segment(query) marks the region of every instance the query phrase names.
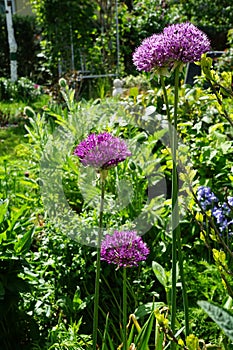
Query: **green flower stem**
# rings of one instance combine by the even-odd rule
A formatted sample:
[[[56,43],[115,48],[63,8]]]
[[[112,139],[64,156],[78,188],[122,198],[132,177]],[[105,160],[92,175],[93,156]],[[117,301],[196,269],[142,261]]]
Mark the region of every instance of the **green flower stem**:
[[[161,73],[160,78],[161,83],[164,99],[166,107],[167,118],[169,123],[171,123],[171,118],[169,104],[168,99],[167,92],[164,79],[164,77]]]
[[[127,350],[127,328],[126,330],[127,324],[127,282],[126,271],[126,267],[124,267],[123,270],[123,350]]]
[[[179,74],[179,70],[177,66],[175,77],[175,87],[174,110],[174,114],[173,127],[172,124],[167,92],[163,75],[160,76],[166,109],[171,147],[172,157],[173,162],[172,179],[172,215],[171,219],[172,223],[172,278],[171,303],[171,328],[174,333],[175,330],[176,308],[176,289],[177,273],[176,269],[177,261],[177,232],[179,225],[176,224],[179,222],[179,219],[178,202],[177,204],[178,196],[178,183],[176,162],[177,152],[177,137],[176,133],[177,119],[178,95]],[[172,343],[172,347],[174,348],[175,344]]]
[[[183,305],[184,311],[185,328],[185,332],[186,338],[189,334],[189,317],[188,300],[186,286],[184,273],[183,264],[183,256],[182,251],[181,242],[180,225],[179,228],[177,236],[177,241],[178,251],[179,263],[180,273],[182,288]]]
[[[172,215],[171,219],[172,223],[172,280],[171,303],[171,328],[174,334],[175,332],[176,310],[176,304],[177,292],[176,288],[177,278],[177,256],[178,258],[179,266],[182,286],[183,302],[184,311],[185,319],[185,327],[186,337],[189,333],[188,305],[187,295],[184,276],[183,263],[181,244],[180,222],[179,215],[178,192],[179,192],[177,164],[178,156],[177,126],[177,116],[179,93],[179,75],[180,67],[179,63],[175,69],[175,82],[174,86],[175,90],[174,99],[174,106],[173,125],[171,125],[171,117],[169,107],[168,99],[163,77],[161,77],[161,83],[163,91],[166,107],[167,115],[169,126],[169,131],[171,146],[172,160],[173,164],[172,177]],[[172,342],[172,349],[175,349],[176,345]]]
[[[172,307],[171,314],[171,328],[174,334],[175,332],[176,308],[176,298],[177,290],[176,292],[177,274],[177,239],[179,227],[179,219],[178,196],[179,189],[178,186],[177,157],[177,123],[178,94],[179,90],[179,66],[175,68],[175,87],[174,106],[173,127],[170,134],[171,144],[172,160],[173,164],[172,173],[172,215],[171,219],[172,223],[172,280],[171,303]]]
[[[95,290],[94,307],[93,328],[93,350],[96,350],[97,346],[97,341],[98,323],[98,319],[99,299],[99,295],[100,273],[100,248],[102,236],[103,226],[103,214],[104,202],[105,184],[105,180],[107,176],[107,170],[103,170],[100,172],[101,194],[100,204],[99,223],[99,227],[97,241],[97,252],[96,269]]]
[[[178,251],[178,256],[180,275],[182,287],[183,306],[184,310],[185,330],[186,336],[190,335],[189,334],[189,318],[188,301],[186,287],[184,272],[183,265],[183,257],[181,241],[181,235],[179,218],[178,197],[178,190],[179,192],[178,183],[178,176],[176,164],[176,157],[175,160],[175,169],[176,185],[175,185],[177,190],[176,197],[177,205],[177,210],[175,211],[175,215],[177,215],[177,220],[176,239]],[[177,114],[179,94],[179,79],[180,65],[178,65],[175,70],[175,90],[174,113],[174,146],[173,151],[174,149],[174,153],[176,153],[178,149],[177,138]]]
[[[164,98],[164,102],[165,102],[167,116],[168,122],[168,126],[170,138],[171,141],[172,130],[172,126],[171,123],[172,123],[171,119],[171,115],[169,105],[167,92],[165,84],[164,76],[161,73],[160,78],[161,84]]]

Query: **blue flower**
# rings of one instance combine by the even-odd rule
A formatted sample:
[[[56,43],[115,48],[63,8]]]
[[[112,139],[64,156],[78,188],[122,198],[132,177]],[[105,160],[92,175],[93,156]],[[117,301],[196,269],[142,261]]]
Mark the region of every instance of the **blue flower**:
[[[227,198],[227,202],[221,203],[212,191],[210,187],[204,186],[200,186],[197,191],[197,198],[203,210],[210,210],[211,208],[211,213],[217,227],[221,234],[227,233],[229,236],[233,235],[233,221],[232,217],[233,209],[233,197],[229,196]]]
[[[202,186],[201,185],[198,189],[197,194],[197,198],[201,205],[204,210],[209,209],[217,202],[218,202],[218,199],[213,192],[212,192],[210,187]]]
[[[214,207],[212,210],[212,214],[214,218],[215,218],[219,228],[220,232],[221,232],[225,231],[228,226],[228,221],[226,216],[226,212],[223,207]]]

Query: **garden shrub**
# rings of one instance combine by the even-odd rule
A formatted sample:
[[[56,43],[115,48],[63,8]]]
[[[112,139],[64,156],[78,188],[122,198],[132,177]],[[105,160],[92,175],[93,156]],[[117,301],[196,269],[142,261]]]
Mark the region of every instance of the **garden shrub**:
[[[165,146],[158,142],[161,136],[158,132],[148,132],[155,121],[160,122],[164,114],[163,101],[161,90],[148,84],[149,91],[136,91],[128,96],[122,96],[117,99],[111,98],[77,102],[74,97],[75,91],[62,80],[60,92],[64,100],[63,103],[51,102],[41,115],[28,108],[27,113],[29,120],[27,127],[28,145],[17,147],[15,151],[27,165],[29,172],[23,177],[22,169],[20,176],[13,176],[16,170],[15,163],[8,164],[5,171],[1,171],[2,188],[9,191],[3,191],[3,198],[11,195],[15,205],[21,206],[24,201],[31,204],[31,209],[36,215],[35,222],[42,228],[34,234],[32,245],[25,256],[28,263],[27,268],[19,274],[34,288],[21,293],[20,308],[33,319],[40,332],[40,339],[35,338],[35,343],[43,349],[66,346],[72,347],[72,331],[78,331],[82,335],[90,334],[92,325],[95,265],[95,249],[80,244],[71,224],[61,225],[65,211],[56,212],[61,204],[53,194],[49,187],[42,193],[44,181],[51,182],[54,189],[61,184],[67,202],[78,217],[78,232],[93,228],[97,224],[98,216],[97,207],[99,194],[93,174],[81,170],[72,152],[76,144],[90,132],[110,131],[123,138],[128,139],[133,147],[137,145],[140,149],[135,155],[135,159],[130,159],[119,165],[116,172],[112,169],[109,173],[107,188],[108,211],[104,215],[106,227],[117,228],[128,223],[142,211],[146,221],[153,225],[144,236],[152,252],[146,263],[128,273],[128,306],[131,313],[140,307],[145,310],[145,302],[151,303],[155,300],[163,303],[167,303],[167,294],[162,284],[155,278],[151,263],[156,260],[168,273],[171,268],[171,237],[167,231],[166,226],[170,210],[170,192],[165,200],[158,198],[147,203],[149,185],[156,185],[158,179],[151,172],[151,164],[144,159],[149,153],[151,161],[159,165],[156,170],[171,180],[171,158]],[[232,98],[229,94],[220,99],[220,106],[212,87],[204,89],[201,81],[192,87],[181,85],[180,96],[178,129],[186,154],[191,160],[192,168],[190,173],[194,194],[199,185],[210,186],[224,200],[226,185],[232,193],[232,140],[231,127],[225,117],[232,114]],[[228,295],[212,253],[200,236],[200,221],[196,215],[198,208],[190,193],[190,201],[183,211],[187,211],[181,222],[182,238],[186,273],[190,278],[187,283],[190,298],[191,322],[194,332],[205,340],[222,346],[224,336],[197,306],[197,301],[202,297],[225,306]],[[109,333],[114,344],[120,344],[120,331],[122,295],[121,271],[115,271],[114,266],[102,263],[100,328],[104,329],[107,316],[110,309]],[[130,203],[117,202],[119,186],[117,181],[124,179],[125,190],[131,189],[132,195]],[[230,74],[221,74],[214,85],[220,95],[222,91],[217,83],[229,88]],[[41,198],[54,202],[55,220],[50,222],[48,206],[42,207]],[[88,342],[90,338],[83,336],[79,338],[76,334],[73,340],[74,347],[83,346],[83,338]],[[173,92],[171,86],[167,85],[169,104],[173,105]],[[219,248],[218,243],[210,231],[211,247]],[[178,279],[178,308],[181,309],[181,292]],[[61,183],[52,175],[55,171],[59,171]],[[183,313],[179,313],[178,320],[182,326]],[[145,314],[140,319],[141,324],[146,321]],[[14,188],[24,192],[18,195]],[[86,177],[88,185],[82,180]],[[70,144],[69,152],[65,147]],[[50,141],[54,147],[49,148]]]
[[[38,85],[34,83],[29,79],[24,77],[20,77],[16,82],[12,82],[10,79],[6,78],[0,78],[0,97],[1,101],[10,101],[8,102],[17,101],[23,101],[29,103],[35,101],[43,92],[43,88]]]
[[[38,339],[39,335],[39,330],[34,320],[26,313],[24,308],[21,308],[21,303],[23,299],[22,294],[30,290],[32,286],[25,280],[25,271],[28,266],[25,256],[30,249],[33,235],[35,228],[32,219],[29,219],[27,206],[23,206],[18,211],[11,207],[11,203],[7,200],[0,200],[0,239],[1,241],[0,256],[1,265],[0,270],[0,332],[1,347],[5,350],[29,349],[31,343]]]
[[[38,84],[38,60],[37,55],[39,47],[39,42],[36,37],[37,37],[38,31],[35,22],[35,17],[31,16],[23,16],[13,15],[13,22],[15,37],[18,47],[17,51],[18,71],[18,77],[26,77],[35,80]],[[0,77],[10,78],[10,66],[9,49],[7,32],[6,19],[5,15],[0,15],[0,39],[1,43],[0,52],[1,63],[0,70]]]

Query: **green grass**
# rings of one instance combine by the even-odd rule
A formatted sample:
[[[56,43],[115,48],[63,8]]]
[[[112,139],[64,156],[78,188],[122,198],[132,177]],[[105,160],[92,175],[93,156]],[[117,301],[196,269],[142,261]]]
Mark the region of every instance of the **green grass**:
[[[44,106],[48,104],[50,97],[47,95],[41,95],[38,100],[32,103],[27,104],[26,102],[18,102],[14,101],[10,102],[0,101],[0,164],[2,164],[5,159],[14,161],[19,155],[19,149],[23,152],[24,144],[28,141],[24,136],[26,133],[24,126],[27,121],[23,112],[25,107],[28,106],[32,107],[36,111],[40,111]]]
[[[24,119],[24,109],[27,105],[28,106],[32,107],[35,111],[41,110],[44,106],[48,104],[50,97],[51,96],[45,95],[41,95],[35,102],[31,102],[29,103],[21,101],[0,101],[0,126],[4,126],[8,124],[17,124],[18,122],[22,122]]]
[[[17,126],[5,127],[0,129],[0,163],[1,163],[3,159],[10,158],[14,158],[15,154],[15,148],[20,144],[25,142],[24,133],[25,135],[26,131],[23,126],[24,125],[21,125]]]

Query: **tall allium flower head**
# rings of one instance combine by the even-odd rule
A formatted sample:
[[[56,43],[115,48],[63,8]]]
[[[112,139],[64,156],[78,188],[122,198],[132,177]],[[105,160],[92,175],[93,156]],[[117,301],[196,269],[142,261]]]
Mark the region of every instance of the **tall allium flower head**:
[[[78,156],[81,162],[85,166],[90,166],[100,170],[101,169],[108,169],[115,166],[120,162],[124,161],[127,157],[131,156],[131,152],[129,150],[125,141],[117,137],[112,136],[110,133],[105,132],[98,134],[91,134],[76,147],[74,151],[74,155]]]
[[[162,67],[166,65],[165,62],[166,62],[165,51],[165,47],[163,39],[163,35],[155,34],[143,40],[142,44],[136,49],[133,55],[133,62],[137,68],[138,70],[142,71],[149,72],[154,68]]]
[[[167,27],[159,34],[155,34],[150,37],[145,39],[139,47],[135,51],[133,55],[133,62],[138,70],[142,70],[148,72],[153,69],[157,69],[163,67],[172,67],[176,62],[185,63],[199,61],[202,54],[210,50],[210,42],[206,34],[187,21],[186,23],[174,24]]]
[[[101,248],[101,260],[118,265],[118,267],[129,267],[138,266],[139,261],[145,261],[149,253],[147,246],[143,241],[141,237],[137,235],[136,231],[114,231],[113,235],[106,235],[104,240],[102,241]]]

